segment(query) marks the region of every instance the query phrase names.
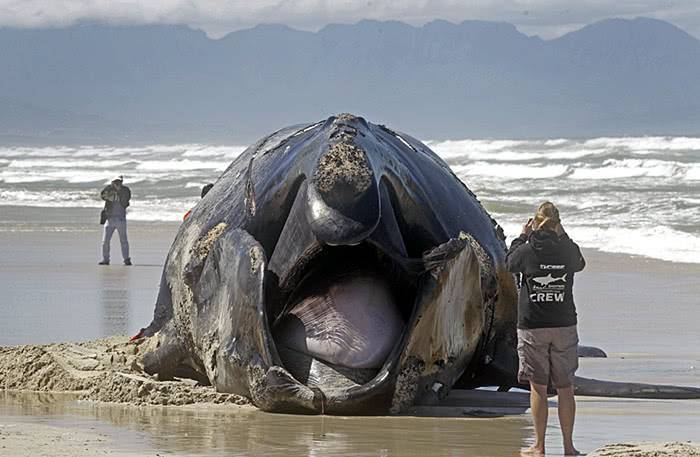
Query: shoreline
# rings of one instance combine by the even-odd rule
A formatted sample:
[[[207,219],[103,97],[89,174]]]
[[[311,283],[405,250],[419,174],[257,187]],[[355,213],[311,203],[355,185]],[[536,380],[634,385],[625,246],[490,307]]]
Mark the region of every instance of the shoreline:
[[[102,237],[102,227],[96,222],[102,204],[96,200],[96,207],[52,207],[32,206],[0,205],[4,213],[0,223],[0,234],[24,233],[51,234],[77,232],[92,232]],[[602,259],[609,256],[618,260],[645,264],[650,267],[663,265],[678,265],[684,268],[697,268],[700,272],[700,263],[664,260],[659,258],[622,252],[602,250],[594,247],[581,247],[585,256],[591,256]],[[176,214],[172,220],[151,219],[128,219],[129,229],[141,232],[161,233],[165,236],[167,245],[169,247],[181,222],[181,217],[189,208],[183,205],[182,214]],[[506,242],[507,246],[518,235],[514,233],[507,236]],[[113,240],[114,247],[118,247]]]

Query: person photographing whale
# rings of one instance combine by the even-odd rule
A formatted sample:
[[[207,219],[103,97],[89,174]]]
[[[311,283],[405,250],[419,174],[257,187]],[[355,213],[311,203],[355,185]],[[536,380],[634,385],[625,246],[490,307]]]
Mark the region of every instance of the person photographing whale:
[[[563,439],[565,455],[580,455],[573,443],[573,429],[575,417],[574,375],[578,365],[577,348],[578,344],[577,317],[573,294],[574,273],[584,270],[585,262],[578,245],[568,237],[561,223],[559,211],[552,202],[544,202],[539,206],[535,215],[523,227],[521,235],[512,242],[506,258],[506,266],[511,273],[521,273],[521,280],[518,305],[518,330],[519,382],[530,385],[532,411],[535,433],[535,442],[531,447],[523,451],[523,455],[545,455],[545,436],[548,416],[547,389],[550,384],[556,389],[558,396],[558,413]]]
[[[129,246],[127,234],[126,209],[130,204],[131,192],[129,188],[123,184],[123,176],[116,176],[101,192],[101,198],[105,201],[104,208],[101,212],[100,223],[104,225],[104,231],[102,243],[102,260],[99,265],[110,265],[110,247],[111,239],[115,230],[118,231],[124,265],[132,265],[129,253]]]

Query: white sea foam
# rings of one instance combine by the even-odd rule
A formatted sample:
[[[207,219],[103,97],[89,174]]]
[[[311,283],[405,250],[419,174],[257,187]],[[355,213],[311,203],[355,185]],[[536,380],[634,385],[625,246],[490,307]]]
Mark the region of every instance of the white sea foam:
[[[75,151],[75,149],[66,147],[42,147],[38,148],[28,147],[0,147],[0,157],[6,158],[25,157],[63,157],[72,155]]]
[[[201,146],[194,144],[178,144],[172,145],[157,144],[153,145],[149,145],[142,148],[140,148],[150,153],[171,154],[177,153],[181,153],[191,148],[195,148]]]
[[[454,164],[451,168],[459,177],[473,177],[477,176],[498,178],[506,180],[525,179],[562,178],[576,180],[615,180],[644,177],[695,180],[700,179],[698,170],[700,165],[658,160],[627,159],[621,160],[609,159],[602,162],[591,163],[579,162],[569,164],[546,161],[524,164],[518,163],[483,161],[470,162],[466,164]]]
[[[673,151],[696,150],[700,150],[700,138],[694,137],[673,137],[651,136],[649,137],[603,137],[592,139],[585,141],[584,145],[588,146],[612,148],[624,148],[631,151],[645,153],[651,150]]]
[[[131,157],[138,157],[140,151],[128,151],[123,148],[99,147],[85,146],[75,151],[71,156],[81,158],[85,157],[97,160],[102,160],[105,158],[130,156]]]
[[[612,149],[601,147],[592,147],[588,148],[576,143],[563,148],[554,149],[552,144],[547,141],[543,142],[538,141],[526,142],[500,142],[490,147],[474,140],[433,142],[430,146],[439,156],[446,160],[453,161],[457,159],[468,160],[511,161],[556,160],[574,160],[587,157],[600,156],[612,153]]]
[[[587,225],[566,225],[566,231],[581,247],[597,249],[606,252],[642,256],[674,262],[691,263],[700,263],[700,236],[662,226],[657,226],[645,228],[603,227]],[[520,234],[523,225],[512,221],[500,223],[508,237],[508,243]]]
[[[625,160],[606,160],[601,166],[576,168],[569,177],[572,179],[588,179],[593,180],[622,178],[643,177],[651,177],[670,178],[679,175],[684,175],[685,171],[683,165],[672,162],[667,162],[656,160],[627,159]]]
[[[553,139],[547,140],[543,143],[547,146],[553,147],[557,147],[562,146],[570,142],[570,140],[561,138],[557,139]]]
[[[49,168],[70,168],[74,169],[87,168],[107,168],[112,169],[122,167],[129,162],[122,160],[86,160],[64,159],[55,159],[51,160],[47,159],[24,159],[20,160],[16,159],[9,162],[8,168],[30,168],[34,169]]]
[[[80,184],[93,183],[108,184],[115,174],[123,175],[126,181],[131,184],[142,182],[146,180],[153,181],[167,179],[171,173],[137,172],[133,171],[125,173],[120,170],[116,171],[110,171],[91,169],[74,169],[70,168],[37,170],[16,168],[12,169],[11,168],[0,169],[0,181],[9,184],[52,182],[62,182],[70,184]]]
[[[426,144],[444,159],[461,156],[468,154],[486,153],[515,147],[525,143],[524,141],[508,140],[472,140],[427,141]]]
[[[604,156],[610,153],[610,150],[605,148],[591,148],[587,149],[579,148],[570,148],[572,149],[556,150],[541,152],[539,158],[546,160],[575,160],[587,158],[597,158],[600,156]]]
[[[158,171],[169,171],[192,170],[214,170],[223,171],[231,163],[228,161],[198,161],[187,159],[182,160],[145,160],[140,162],[136,167],[137,170]]]
[[[695,163],[692,167],[688,167],[688,168],[685,173],[684,178],[687,180],[693,181],[700,180],[700,165]]]
[[[676,230],[663,226],[655,226],[646,228],[624,228],[578,227],[570,231],[583,246],[595,248],[606,252],[621,253],[644,256],[675,262],[700,263],[700,236]]]
[[[129,220],[144,221],[181,221],[185,213],[190,209],[194,207],[199,200],[198,196],[181,199],[174,199],[170,198],[150,200],[149,201],[139,202],[131,207],[128,212],[128,216]]]
[[[52,191],[48,192],[0,190],[0,206],[17,206],[55,208],[101,208],[104,202],[100,200],[97,191]],[[194,197],[180,199],[173,198],[146,200],[136,200],[127,212],[129,220],[148,221],[180,221],[185,212],[196,204],[198,199]]]
[[[216,146],[196,145],[186,150],[182,155],[184,157],[220,157],[227,158],[231,160],[241,154],[247,147],[241,146]]]
[[[67,170],[46,171],[40,172],[20,170],[6,170],[0,171],[0,182],[11,184],[62,181],[73,184],[84,183],[95,183],[109,181],[109,176],[104,172],[88,171],[65,169]]]
[[[469,165],[461,165],[452,167],[454,172],[460,177],[471,176],[476,176],[497,177],[504,180],[513,179],[532,179],[553,178],[562,176],[568,172],[569,168],[567,165],[547,165],[543,166],[533,165],[505,164],[496,164],[485,162],[476,162]]]
[[[100,199],[96,191],[47,191],[9,190],[0,190],[0,206],[9,206],[50,207],[101,207],[103,203]]]

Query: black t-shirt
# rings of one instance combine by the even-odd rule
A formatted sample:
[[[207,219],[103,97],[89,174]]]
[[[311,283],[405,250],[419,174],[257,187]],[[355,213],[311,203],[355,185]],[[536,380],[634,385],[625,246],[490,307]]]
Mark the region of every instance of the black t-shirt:
[[[507,267],[510,272],[522,274],[518,306],[518,328],[527,329],[571,326],[578,324],[573,296],[574,273],[582,270],[585,266],[585,261],[577,244],[565,234],[560,237],[554,232],[549,230],[538,230],[531,233],[529,237],[523,235],[513,240],[506,258]]]

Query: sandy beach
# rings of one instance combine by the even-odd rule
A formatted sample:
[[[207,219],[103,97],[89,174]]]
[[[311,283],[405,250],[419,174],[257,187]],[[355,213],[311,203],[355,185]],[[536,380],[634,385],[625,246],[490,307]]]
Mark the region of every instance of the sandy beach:
[[[44,209],[40,213],[53,221],[47,228],[38,221],[40,214],[27,216],[25,210],[18,217],[26,218],[21,226],[12,220],[12,207],[7,212],[5,206],[2,217],[10,220],[0,225],[0,244],[4,254],[0,260],[0,282],[4,289],[0,310],[8,318],[0,321],[0,345],[32,344],[71,341],[84,341],[107,336],[132,333],[150,322],[163,263],[179,224],[129,223],[129,234],[134,266],[126,267],[121,264],[117,235],[112,242],[113,264],[107,267],[98,266],[102,233],[98,224],[77,224],[60,220],[61,211]],[[73,210],[71,216],[76,219],[85,220],[84,212]],[[5,225],[11,225],[11,230],[2,230]]]
[[[9,386],[11,368],[6,363],[3,367],[5,390],[0,395],[0,455],[220,455],[223,451],[231,455],[455,455],[493,456],[514,455],[531,440],[531,421],[524,411],[499,417],[400,417],[360,418],[291,416],[262,413],[234,398],[223,399],[213,392],[191,394],[187,382],[166,388],[140,388],[147,382],[138,378],[120,378],[120,384],[104,379],[82,385],[59,385],[57,371],[49,372],[43,384]],[[135,355],[124,338],[97,339],[132,334],[150,321],[163,261],[178,224],[132,223],[129,229],[135,266],[126,267],[116,262],[110,267],[97,267],[100,237],[99,225],[66,223],[66,230],[43,228],[38,217],[20,227],[0,231],[0,243],[5,254],[0,260],[0,284],[4,289],[0,312],[7,318],[0,321],[0,346],[31,345],[24,356],[41,360],[36,344],[96,341],[79,346],[68,344],[50,346],[44,353],[73,354],[57,368],[82,371],[98,367],[106,372],[130,370]],[[576,291],[582,343],[601,347],[609,353],[609,359],[582,359],[579,374],[586,377],[700,386],[700,337],[697,332],[700,265],[672,263],[587,250],[588,268],[577,277]],[[576,437],[578,447],[589,452],[608,443],[639,442],[700,441],[700,403],[693,401],[630,400],[579,398]],[[555,456],[561,449],[555,404],[552,400],[547,445]],[[49,392],[80,388],[77,395],[56,395]],[[50,393],[17,393],[17,387],[44,390]],[[179,398],[175,403],[190,406],[160,406],[166,398]],[[126,398],[141,399],[124,404],[108,403]],[[4,359],[18,361],[16,349],[2,349],[16,355]],[[106,389],[103,384],[120,385],[119,389]],[[110,353],[110,358],[92,355]]]
[[[91,457],[97,454],[117,457],[162,457],[162,453],[141,448],[131,451],[114,447],[116,442],[120,438],[119,434],[104,427],[69,428],[58,426],[17,422],[0,424],[0,452],[4,455],[22,455],[42,457]],[[166,455],[175,455],[171,452]]]

